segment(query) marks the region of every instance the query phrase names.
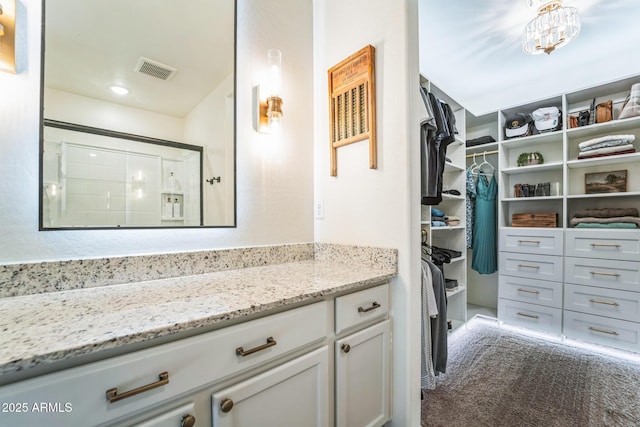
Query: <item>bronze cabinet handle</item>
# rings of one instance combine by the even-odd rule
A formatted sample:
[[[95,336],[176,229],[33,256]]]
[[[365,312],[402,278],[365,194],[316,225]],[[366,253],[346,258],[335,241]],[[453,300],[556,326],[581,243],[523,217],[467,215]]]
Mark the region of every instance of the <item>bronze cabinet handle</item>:
[[[190,414],[184,415],[181,421],[181,427],[194,427],[196,422],[196,420],[194,416]]]
[[[594,247],[614,247],[618,248],[622,245],[618,244],[613,244],[595,243],[591,243],[591,246]]]
[[[609,305],[618,307],[620,304],[616,302],[602,301],[597,300],[593,299],[589,299],[589,302],[596,304]]]
[[[273,337],[268,337],[265,344],[248,350],[244,350],[243,347],[239,347],[235,349],[236,355],[244,357],[276,345],[277,343]]]
[[[536,240],[518,240],[518,243],[527,243],[540,244],[540,241]]]
[[[361,313],[365,313],[381,307],[381,305],[376,302],[373,302],[372,306],[368,308],[358,307],[358,312]]]
[[[598,275],[607,276],[618,277],[621,275],[618,273],[600,272],[596,271],[590,271],[590,274],[593,275]]]
[[[341,348],[344,352],[345,353],[349,353],[351,348],[349,344],[342,344]]]
[[[615,331],[609,331],[597,328],[591,327],[587,328],[591,331],[596,332],[603,333],[611,335],[616,335],[614,336],[620,335]]]
[[[518,264],[518,267],[521,268],[527,268],[536,269],[540,269],[540,266],[535,265],[523,264]]]
[[[126,398],[136,395],[161,386],[165,385],[169,383],[169,375],[166,371],[159,374],[159,380],[155,382],[145,385],[123,393],[119,394],[117,392],[117,388],[113,388],[106,391],[106,396],[110,403],[113,403]]]
[[[534,294],[540,294],[540,292],[536,290],[530,290],[522,288],[518,288],[517,291],[522,292]]]
[[[231,399],[225,398],[227,399],[222,400],[220,406],[223,413],[227,413],[233,408],[234,404],[234,403]]]
[[[535,319],[539,319],[539,316],[535,315],[525,314],[527,313],[518,312],[517,315],[521,316]]]

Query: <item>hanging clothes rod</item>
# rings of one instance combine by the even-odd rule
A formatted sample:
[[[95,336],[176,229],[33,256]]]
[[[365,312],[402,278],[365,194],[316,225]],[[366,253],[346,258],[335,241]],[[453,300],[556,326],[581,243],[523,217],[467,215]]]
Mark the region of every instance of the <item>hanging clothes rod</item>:
[[[493,151],[475,152],[477,153],[468,154],[464,157],[468,158],[472,158],[475,154],[476,157],[484,155],[488,155],[497,154],[500,152],[497,150],[491,150]]]

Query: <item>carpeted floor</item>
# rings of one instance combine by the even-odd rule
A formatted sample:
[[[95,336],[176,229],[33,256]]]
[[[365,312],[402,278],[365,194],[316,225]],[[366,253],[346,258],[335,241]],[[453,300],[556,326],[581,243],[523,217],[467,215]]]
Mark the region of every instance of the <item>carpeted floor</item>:
[[[493,322],[475,318],[469,322],[466,330],[457,331],[449,338],[449,357],[446,374],[439,374],[437,389],[425,391],[422,407],[422,426],[470,427],[489,426],[599,427],[606,426],[640,426],[640,364],[560,343],[498,327]]]

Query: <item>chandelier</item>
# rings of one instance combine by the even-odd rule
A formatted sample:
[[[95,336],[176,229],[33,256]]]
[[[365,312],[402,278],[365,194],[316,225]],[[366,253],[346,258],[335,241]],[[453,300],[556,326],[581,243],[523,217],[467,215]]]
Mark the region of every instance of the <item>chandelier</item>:
[[[526,0],[530,7],[537,9],[537,16],[526,25],[523,32],[523,39],[522,46],[525,53],[530,55],[534,55],[544,53],[549,54],[557,48],[559,48],[567,44],[577,36],[581,27],[578,11],[575,7],[562,7],[562,0]]]

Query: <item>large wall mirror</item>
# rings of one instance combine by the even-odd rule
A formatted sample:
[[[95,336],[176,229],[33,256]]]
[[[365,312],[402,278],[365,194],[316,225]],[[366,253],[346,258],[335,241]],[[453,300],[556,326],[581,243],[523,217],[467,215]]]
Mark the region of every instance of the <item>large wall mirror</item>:
[[[43,40],[42,123],[40,161],[40,229],[78,229],[188,227],[234,227],[236,222],[235,167],[235,0],[191,0],[182,3],[166,0],[45,0],[43,4]]]

